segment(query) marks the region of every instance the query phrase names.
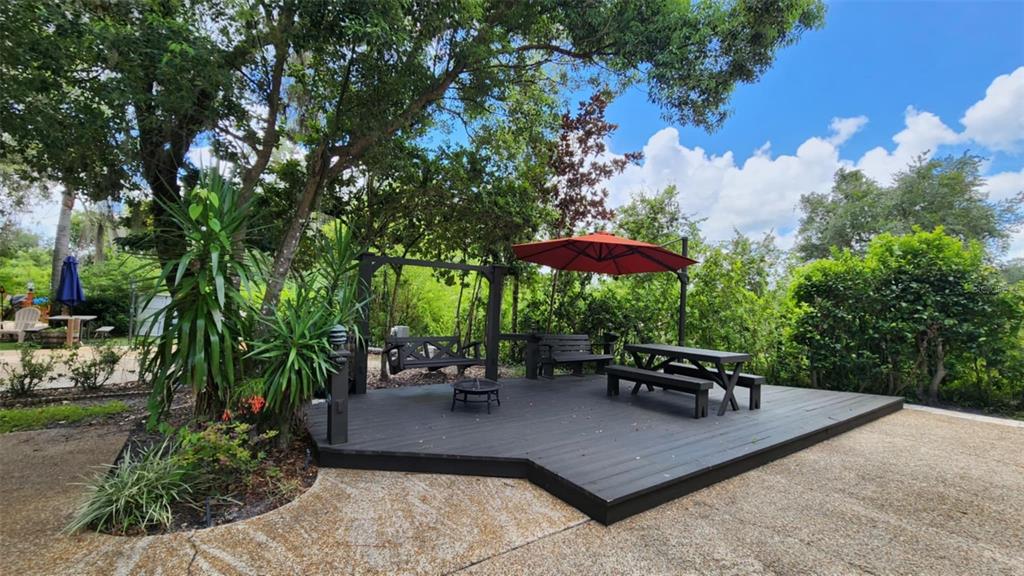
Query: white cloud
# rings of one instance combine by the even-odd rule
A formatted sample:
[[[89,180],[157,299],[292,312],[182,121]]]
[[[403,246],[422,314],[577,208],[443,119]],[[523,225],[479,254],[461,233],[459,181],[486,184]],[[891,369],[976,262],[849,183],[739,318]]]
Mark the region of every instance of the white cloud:
[[[965,127],[964,134],[979,144],[996,151],[1015,151],[1024,139],[1024,65],[1011,73],[999,76],[990,84],[983,99],[971,106],[962,117],[961,122]]]
[[[25,207],[23,212],[13,215],[13,221],[19,225],[47,241],[51,241],[55,235],[60,213],[63,190],[63,185],[48,186],[49,196],[38,200]],[[75,209],[79,209],[79,203],[75,202]]]
[[[1007,199],[1023,191],[1024,191],[1024,169],[1017,172],[1004,172],[987,177],[983,189],[989,194],[989,200],[996,201]]]
[[[893,174],[904,168],[919,155],[931,156],[939,146],[953,144],[961,141],[962,137],[943,123],[939,117],[932,113],[919,111],[912,107],[908,107],[905,112],[905,128],[891,138],[897,145],[891,152],[880,146],[867,151],[857,163],[856,167],[864,172],[869,177],[883,184],[889,184]]]
[[[187,158],[192,164],[201,169],[211,168],[216,166],[221,174],[226,176],[231,174],[234,169],[234,164],[230,162],[218,159],[211,146],[198,146],[190,148],[187,154]]]
[[[753,236],[775,231],[780,246],[787,248],[793,246],[800,217],[799,200],[802,194],[830,191],[835,171],[841,167],[856,168],[882,184],[890,184],[894,174],[904,169],[918,156],[931,157],[942,146],[982,141],[986,137],[965,120],[966,131],[959,133],[948,126],[935,114],[909,107],[905,110],[904,127],[892,137],[893,147],[876,146],[857,158],[842,158],[841,147],[868,122],[868,117],[833,118],[828,136],[813,136],[805,140],[793,154],[774,154],[768,141],[744,160],[738,159],[733,151],[711,156],[702,148],[682,145],[676,128],[667,127],[652,135],[643,149],[644,159],[640,166],[632,165],[608,182],[611,206],[618,206],[628,201],[630,193],[639,190],[659,190],[669,185],[677,185],[683,212],[706,219],[702,229],[710,240],[719,241],[729,238],[735,229]],[[1024,169],[999,173],[986,178],[985,188],[992,200],[1003,200],[1024,189]],[[965,118],[980,118],[978,110],[994,110],[996,101],[1005,101],[1007,77],[999,77],[990,87],[985,98],[969,110]],[[1008,256],[1024,256],[1024,235],[1024,231],[1013,238]],[[1024,79],[1024,67],[1011,77]]]
[[[867,124],[868,120],[867,116],[860,116],[845,118],[833,118],[830,125],[833,135],[829,138],[829,142],[835,146],[840,146]]]

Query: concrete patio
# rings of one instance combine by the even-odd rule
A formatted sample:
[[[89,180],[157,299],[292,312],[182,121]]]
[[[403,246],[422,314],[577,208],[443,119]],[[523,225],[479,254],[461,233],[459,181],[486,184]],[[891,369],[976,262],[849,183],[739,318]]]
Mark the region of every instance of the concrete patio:
[[[1024,574],[1024,426],[917,410],[904,410],[606,528],[524,480],[389,472],[322,470],[316,485],[294,503],[246,522],[193,532],[143,538],[59,534],[82,490],[72,483],[88,466],[112,460],[124,437],[107,427],[80,434],[61,429],[0,435],[0,495],[5,507],[0,533],[0,573],[7,574],[857,574]]]

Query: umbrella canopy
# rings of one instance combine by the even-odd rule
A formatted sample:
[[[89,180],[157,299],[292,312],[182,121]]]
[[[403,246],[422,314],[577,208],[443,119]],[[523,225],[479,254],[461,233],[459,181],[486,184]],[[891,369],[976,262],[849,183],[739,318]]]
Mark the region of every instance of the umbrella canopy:
[[[653,244],[624,238],[605,232],[597,232],[588,235],[515,245],[513,249],[519,259],[552,267],[557,269],[618,275],[681,270],[697,261]]]
[[[58,302],[70,307],[74,307],[86,300],[81,284],[77,268],[78,262],[74,256],[67,256],[62,265],[60,281],[58,287],[57,293],[54,299]]]

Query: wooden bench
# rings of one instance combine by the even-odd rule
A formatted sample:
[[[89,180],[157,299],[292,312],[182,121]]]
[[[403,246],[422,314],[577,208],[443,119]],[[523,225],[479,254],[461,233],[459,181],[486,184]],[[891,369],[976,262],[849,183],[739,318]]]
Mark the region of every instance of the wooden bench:
[[[627,366],[611,365],[604,368],[607,375],[607,393],[610,397],[619,395],[619,379],[631,381],[636,383],[630,394],[637,394],[642,384],[693,394],[695,398],[695,405],[694,418],[707,417],[709,391],[714,386],[714,382],[710,380],[688,376],[671,374]]]
[[[411,368],[425,368],[433,372],[452,365],[459,368],[460,373],[467,367],[484,364],[484,359],[480,357],[481,342],[473,342],[463,346],[458,338],[442,336],[425,336],[421,337],[388,337],[382,353],[387,361],[389,371],[392,375]],[[465,353],[472,350],[472,356]]]
[[[554,366],[564,364],[573,365],[573,374],[578,375],[582,373],[582,368],[585,363],[594,362],[598,373],[615,358],[610,350],[613,339],[606,339],[603,345],[603,354],[594,354],[594,347],[588,335],[582,334],[547,334],[538,336],[539,340],[538,346],[541,374],[548,378],[554,378]]]
[[[736,386],[749,389],[749,410],[759,409],[761,401],[761,388],[766,382],[765,377],[753,374],[739,373]],[[708,378],[707,374],[695,366],[681,363],[671,363],[665,366],[664,371],[668,373],[700,378]]]
[[[114,326],[102,326],[93,330],[93,337],[104,338],[109,337],[111,333],[114,329]]]

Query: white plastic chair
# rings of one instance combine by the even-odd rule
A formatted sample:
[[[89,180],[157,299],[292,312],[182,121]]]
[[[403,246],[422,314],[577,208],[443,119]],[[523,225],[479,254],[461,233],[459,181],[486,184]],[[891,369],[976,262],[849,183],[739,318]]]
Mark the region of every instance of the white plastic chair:
[[[26,307],[16,311],[13,328],[6,326],[0,330],[0,334],[13,334],[17,336],[17,341],[20,343],[24,342],[25,334],[38,331],[46,326],[37,323],[41,313],[39,309],[34,307]]]

